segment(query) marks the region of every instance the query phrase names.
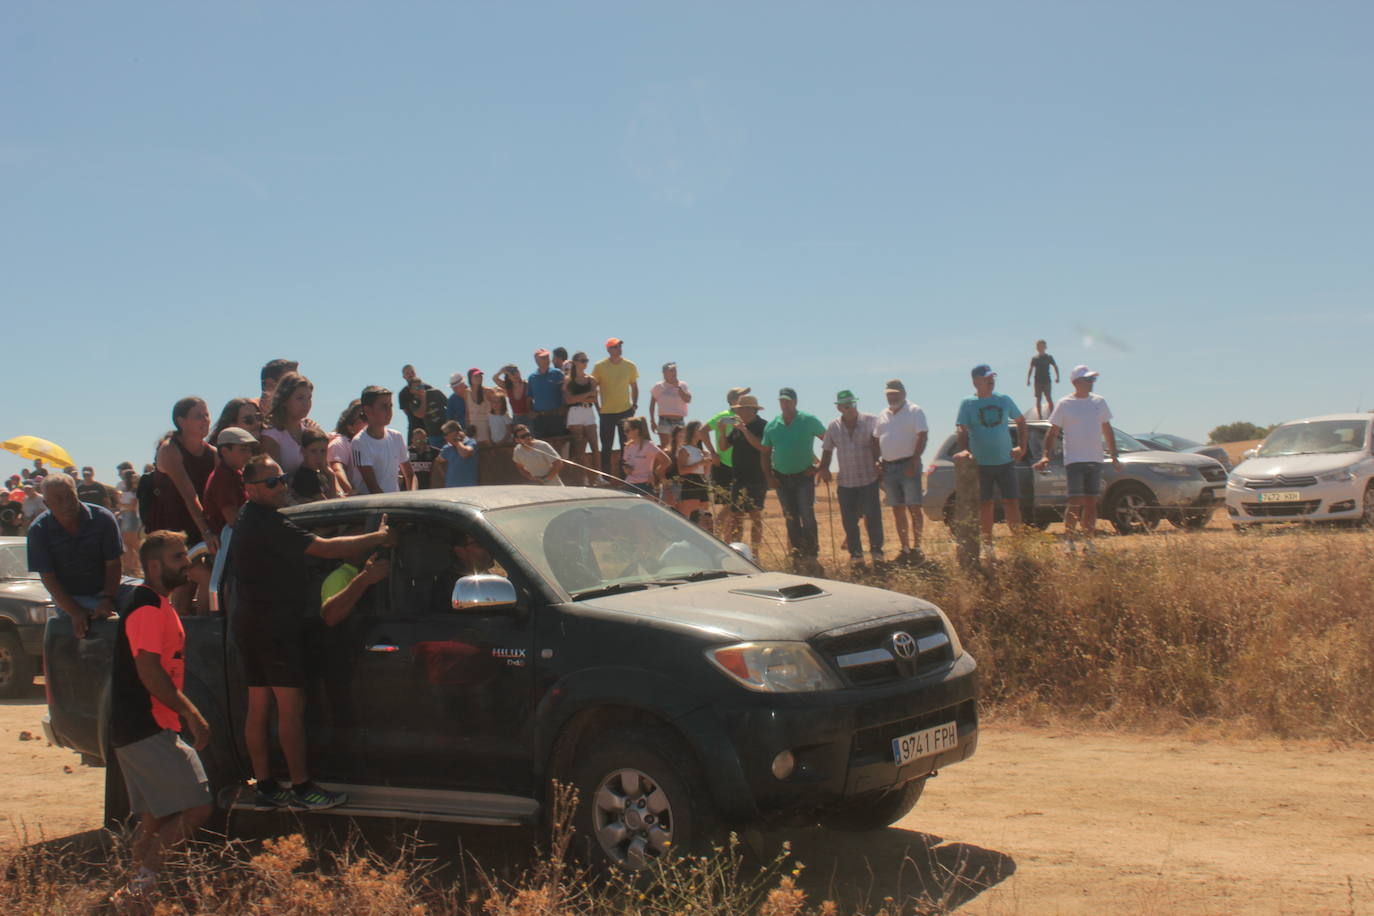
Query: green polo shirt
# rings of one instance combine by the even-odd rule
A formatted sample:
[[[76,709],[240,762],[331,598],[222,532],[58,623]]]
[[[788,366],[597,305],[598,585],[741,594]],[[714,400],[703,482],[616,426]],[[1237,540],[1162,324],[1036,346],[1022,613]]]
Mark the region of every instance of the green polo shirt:
[[[785,474],[799,473],[813,467],[815,440],[825,434],[825,427],[817,417],[808,413],[798,411],[790,424],[785,423],[780,415],[767,422],[762,440],[763,445],[772,449],[771,462],[774,471]]]
[[[720,429],[720,423],[725,420],[730,426],[721,432],[722,439],[728,435],[733,426],[732,422],[735,415],[732,409],[727,408],[712,416],[706,423],[712,437],[712,445],[716,444],[716,434]],[[726,467],[732,467],[732,461],[733,447],[728,447],[717,450],[722,465]]]
[[[325,578],[321,587],[321,597],[322,603],[327,601],[345,589],[352,581],[354,577],[358,574],[359,570],[351,564],[345,562],[338,567]]]

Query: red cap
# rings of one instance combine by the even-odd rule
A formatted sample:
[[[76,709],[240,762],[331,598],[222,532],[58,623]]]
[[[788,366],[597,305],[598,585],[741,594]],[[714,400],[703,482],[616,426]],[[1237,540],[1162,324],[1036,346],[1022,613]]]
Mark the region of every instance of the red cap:
[[[474,374],[479,374],[484,375],[484,371],[479,368],[470,368],[467,374],[470,378]]]
[[[542,357],[548,357],[551,355],[550,351],[546,348],[541,347],[535,351],[533,355],[537,358]]]
[[[605,345],[607,349],[614,347],[623,346],[623,340],[616,337],[611,337],[606,340]]]

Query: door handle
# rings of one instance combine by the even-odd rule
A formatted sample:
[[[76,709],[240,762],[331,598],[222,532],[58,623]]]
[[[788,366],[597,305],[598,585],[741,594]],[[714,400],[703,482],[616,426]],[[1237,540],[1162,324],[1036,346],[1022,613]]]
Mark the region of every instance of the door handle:
[[[387,654],[394,653],[399,651],[399,646],[391,644],[379,643],[365,647],[368,652]]]

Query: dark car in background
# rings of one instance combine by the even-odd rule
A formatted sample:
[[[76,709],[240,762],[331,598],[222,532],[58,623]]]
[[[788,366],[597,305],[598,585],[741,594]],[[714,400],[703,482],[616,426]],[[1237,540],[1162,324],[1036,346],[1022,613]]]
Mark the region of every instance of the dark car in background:
[[[1230,458],[1224,447],[1219,445],[1205,444],[1172,434],[1153,432],[1145,435],[1133,434],[1135,439],[1156,450],[1188,453],[1204,455],[1218,461],[1228,473],[1232,470],[1232,464]]]
[[[48,619],[57,613],[51,597],[39,578],[39,574],[28,569],[26,539],[22,537],[0,537],[0,697],[22,696],[30,687],[34,677],[41,669],[43,634]]]

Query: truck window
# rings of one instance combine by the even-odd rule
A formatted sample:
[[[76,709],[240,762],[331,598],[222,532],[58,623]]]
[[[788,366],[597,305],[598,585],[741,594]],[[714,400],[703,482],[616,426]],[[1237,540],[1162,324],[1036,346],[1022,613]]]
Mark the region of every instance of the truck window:
[[[483,532],[442,523],[421,522],[401,529],[393,554],[392,585],[394,616],[410,618],[429,615],[450,615],[454,613],[451,602],[453,587],[461,576],[483,573],[510,577],[495,555],[490,541]]]

